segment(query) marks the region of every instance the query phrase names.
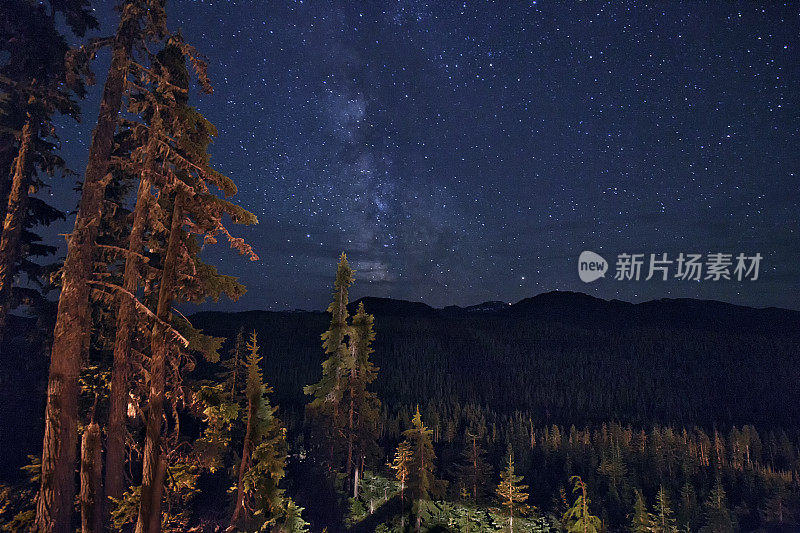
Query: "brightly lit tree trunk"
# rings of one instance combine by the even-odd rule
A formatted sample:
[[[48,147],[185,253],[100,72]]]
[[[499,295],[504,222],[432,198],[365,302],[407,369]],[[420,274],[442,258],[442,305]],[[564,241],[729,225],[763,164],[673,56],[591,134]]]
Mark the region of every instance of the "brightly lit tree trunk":
[[[79,495],[81,514],[81,533],[102,533],[102,456],[101,433],[100,426],[93,420],[86,428],[82,437],[81,450],[80,491]]]
[[[157,111],[150,124],[149,137],[133,214],[133,218],[125,262],[123,281],[124,292],[119,294],[117,315],[107,433],[106,474],[106,495],[119,500],[125,490],[124,477],[124,459],[126,430],[125,423],[129,390],[128,377],[132,339],[137,323],[137,313],[134,300],[140,280],[140,255],[143,250],[143,238],[149,215],[153,165],[158,147],[158,136],[160,132],[160,118]]]
[[[113,146],[113,140],[123,96],[137,20],[131,15],[132,3],[126,1],[113,47],[111,63],[101,99],[97,125],[93,133],[78,211],[73,231],[68,240],[68,249],[63,271],[61,292],[56,319],[48,380],[40,489],[37,502],[36,529],[42,533],[70,533],[72,529],[71,520],[75,489],[75,470],[77,442],[79,375],[84,352],[87,345],[86,336],[90,330],[89,299],[89,282],[92,272],[96,238],[103,210],[108,168]]]

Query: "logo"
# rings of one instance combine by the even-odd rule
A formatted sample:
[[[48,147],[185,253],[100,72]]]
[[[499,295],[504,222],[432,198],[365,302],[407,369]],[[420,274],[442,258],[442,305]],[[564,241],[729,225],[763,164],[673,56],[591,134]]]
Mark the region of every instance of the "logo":
[[[579,276],[582,281],[586,283],[592,282],[604,276],[608,269],[608,263],[603,257],[591,251],[584,251],[580,254],[578,263],[579,267]]]
[[[619,281],[661,280],[712,281],[755,281],[759,279],[761,260],[765,257],[758,253],[752,255],[728,253],[708,253],[704,255],[700,253],[681,253],[671,258],[668,253],[655,254],[633,253],[618,253],[613,279]],[[579,277],[586,284],[605,276],[609,266],[603,257],[591,251],[583,251],[579,257],[578,263]]]

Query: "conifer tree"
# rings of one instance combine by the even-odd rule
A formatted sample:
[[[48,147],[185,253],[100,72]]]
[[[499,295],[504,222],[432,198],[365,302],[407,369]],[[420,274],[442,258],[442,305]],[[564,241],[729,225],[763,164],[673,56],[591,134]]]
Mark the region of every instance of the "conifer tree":
[[[221,363],[226,370],[224,373],[225,387],[229,392],[229,397],[233,400],[238,397],[240,388],[243,386],[242,374],[247,370],[247,364],[245,358],[245,351],[244,328],[242,325],[237,332],[233,346],[230,350],[230,357]]]
[[[279,533],[306,533],[309,531],[308,527],[310,524],[302,518],[302,512],[304,508],[299,506],[290,498],[288,498],[284,517],[278,529]]]
[[[47,270],[30,258],[54,253],[56,248],[43,245],[39,236],[33,230],[35,225],[46,225],[58,218],[63,218],[63,214],[32,194],[46,186],[42,175],[53,175],[59,170],[65,174],[64,161],[56,154],[57,142],[53,120],[57,113],[78,120],[79,109],[73,98],[84,96],[84,77],[67,75],[68,44],[59,29],[58,20],[62,16],[67,26],[77,37],[83,37],[87,29],[96,27],[97,23],[85,0],[29,2],[25,0],[8,0],[0,4],[0,52],[6,56],[0,67],[0,340],[4,335],[7,315],[10,309],[22,303],[34,308],[43,304],[42,294],[33,287],[14,286],[15,277],[24,272],[29,281],[40,284],[43,291],[48,285],[42,278]]]
[[[275,413],[277,409],[271,406],[267,396],[273,389],[264,383],[259,365],[261,360],[256,332],[253,331],[246,345],[247,354],[247,375],[245,393],[247,402],[246,415],[246,426],[241,458],[238,471],[236,502],[228,530],[233,531],[240,524],[250,519],[250,510],[256,510],[265,523],[275,523],[279,516],[288,512],[290,516],[294,511],[286,507],[287,503],[279,486],[280,481],[284,476],[286,453],[285,431]]]
[[[601,522],[599,518],[590,514],[588,497],[586,483],[578,476],[573,476],[569,479],[573,484],[573,493],[577,495],[574,503],[566,512],[563,517],[564,524],[568,533],[599,533]]]
[[[66,532],[70,530],[73,497],[75,493],[74,472],[76,457],[78,378],[86,344],[85,336],[89,330],[89,281],[92,276],[96,237],[103,211],[107,172],[113,146],[113,140],[134,49],[154,37],[161,37],[165,32],[164,3],[141,0],[126,0],[120,8],[120,21],[116,35],[111,39],[112,57],[100,103],[98,121],[93,133],[74,230],[68,239],[68,249],[62,275],[61,288],[52,347],[48,382],[42,462],[41,484],[37,504],[36,527],[41,532]]]
[[[661,485],[657,494],[656,502],[653,515],[653,531],[657,533],[677,533],[677,527],[673,512],[670,506],[669,498],[663,485]]]
[[[403,440],[398,444],[393,461],[390,466],[395,472],[395,476],[400,484],[400,488],[401,508],[404,509],[405,496],[404,498],[406,488],[413,462],[413,451],[408,440]]]
[[[380,408],[380,401],[375,393],[366,389],[376,378],[378,370],[368,358],[373,351],[371,345],[376,336],[373,330],[374,317],[366,312],[362,301],[360,302],[356,314],[353,316],[349,340],[350,356],[347,361],[346,390],[346,400],[349,405],[346,429],[347,435],[347,451],[346,474],[352,473],[354,498],[358,498],[358,482],[359,472],[363,472],[363,463],[366,457],[377,455],[377,425]]]
[[[457,467],[457,475],[458,483],[464,487],[467,491],[473,504],[476,504],[485,493],[488,482],[492,474],[492,467],[487,462],[485,457],[486,453],[477,434],[467,431],[465,445],[461,455],[461,463]]]
[[[412,427],[402,433],[408,442],[412,451],[412,459],[409,474],[409,485],[416,510],[416,531],[420,531],[421,523],[421,509],[431,498],[432,494],[438,495],[441,491],[441,482],[434,477],[434,461],[436,457],[431,438],[432,431],[423,424],[418,405],[412,421]]]
[[[633,533],[650,533],[653,529],[653,517],[648,511],[647,506],[641,491],[636,489],[633,512],[631,516],[631,520],[630,531]]]
[[[710,493],[708,498],[705,503],[705,524],[702,530],[705,533],[729,533],[736,530],[736,524],[732,517],[728,508],[726,494],[722,485],[720,477],[718,477],[716,482]]]
[[[682,485],[680,493],[680,501],[678,517],[679,524],[684,528],[689,528],[693,526],[696,521],[698,513],[698,508],[696,494],[693,486],[687,481]]]
[[[792,522],[795,518],[797,509],[791,505],[789,492],[782,481],[777,480],[771,484],[770,492],[759,510],[764,523],[771,524],[783,525]]]
[[[243,240],[232,237],[222,223],[223,215],[229,214],[234,223],[252,224],[257,222],[254,215],[211,192],[212,185],[227,196],[235,194],[236,188],[231,180],[210,168],[207,150],[216,130],[205,118],[187,104],[188,78],[187,59],[191,62],[202,85],[207,86],[203,65],[195,59],[193,51],[178,35],[171,38],[156,59],[161,75],[157,81],[157,92],[166,78],[169,90],[156,94],[175,93],[165,99],[172,104],[160,109],[171,117],[166,134],[159,141],[164,147],[159,153],[156,164],[158,194],[155,201],[148,202],[150,232],[148,246],[158,272],[149,282],[156,288],[152,312],[143,307],[141,327],[149,326],[150,354],[147,376],[147,428],[145,434],[140,504],[136,528],[137,533],[158,531],[165,470],[161,431],[169,375],[181,350],[180,343],[188,344],[173,325],[172,305],[177,300],[200,302],[210,297],[216,300],[223,293],[235,301],[245,290],[233,277],[218,274],[215,268],[200,262],[198,237],[206,244],[215,242],[218,234],[226,236],[233,248],[254,260],[258,258]],[[97,280],[91,282],[134,300],[135,295]],[[144,93],[145,100],[158,105],[158,100]]]
[[[345,342],[346,337],[350,334],[347,306],[349,300],[348,291],[354,280],[353,271],[349,265],[346,255],[342,252],[338,265],[334,286],[333,299],[327,310],[331,316],[330,328],[321,335],[324,352],[328,357],[322,364],[323,371],[320,381],[304,388],[304,393],[313,397],[306,409],[310,419],[323,429],[322,439],[328,448],[328,469],[339,468],[337,457],[345,445],[342,441],[345,431],[346,421],[342,404],[345,385],[346,362],[352,356]]]
[[[501,472],[501,480],[496,490],[497,501],[501,506],[501,513],[508,517],[508,532],[513,533],[514,529],[514,517],[517,515],[524,515],[528,513],[530,507],[526,503],[529,497],[527,492],[528,486],[520,483],[524,477],[515,475],[514,468],[513,455],[509,450],[507,467]]]

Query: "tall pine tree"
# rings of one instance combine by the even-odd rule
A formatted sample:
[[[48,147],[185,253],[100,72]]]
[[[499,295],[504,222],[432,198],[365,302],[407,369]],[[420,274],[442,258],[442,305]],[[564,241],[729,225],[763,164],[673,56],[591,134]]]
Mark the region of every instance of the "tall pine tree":
[[[252,518],[250,511],[255,510],[263,523],[275,523],[278,516],[285,512],[285,500],[279,484],[284,475],[286,456],[285,432],[275,413],[277,408],[271,406],[267,396],[273,389],[265,384],[259,367],[261,359],[255,330],[246,345],[247,355],[247,375],[245,388],[246,408],[245,432],[236,488],[236,502],[228,530],[232,531]]]
[[[484,496],[489,480],[492,475],[492,466],[486,462],[486,453],[476,433],[467,431],[464,448],[461,455],[461,463],[457,466],[456,473],[458,484],[466,489],[473,504],[475,504]]]
[[[375,337],[373,327],[374,317],[366,313],[363,302],[360,302],[357,311],[352,320],[349,342],[350,356],[347,361],[347,366],[345,400],[348,405],[348,418],[346,427],[347,441],[347,450],[346,473],[353,481],[353,497],[358,498],[358,488],[359,472],[363,472],[365,458],[377,455],[379,451],[376,441],[377,437],[377,426],[380,408],[380,402],[376,393],[366,389],[376,378],[378,370],[369,358],[373,350],[371,345]]]
[[[346,254],[342,253],[338,265],[334,286],[333,299],[327,310],[331,316],[330,328],[321,335],[324,352],[328,357],[322,364],[322,377],[317,383],[304,387],[304,393],[313,397],[306,409],[308,416],[315,423],[313,430],[322,432],[321,437],[322,445],[327,446],[328,468],[332,470],[339,469],[341,454],[346,445],[345,432],[347,421],[342,403],[345,389],[346,368],[347,361],[353,357],[345,342],[346,337],[350,334],[347,305],[349,300],[349,288],[354,280],[354,274],[347,260]]]
[[[87,343],[85,337],[90,330],[89,301],[89,282],[92,277],[96,239],[103,211],[105,190],[115,131],[134,50],[153,38],[159,38],[166,33],[164,3],[141,0],[126,0],[121,7],[120,21],[116,35],[111,39],[112,57],[99,108],[98,121],[93,133],[74,230],[68,238],[68,249],[64,265],[49,369],[40,490],[37,505],[36,526],[39,531],[65,533],[71,529],[72,504],[75,492],[74,473],[76,459],[78,412],[78,378]]]
[[[527,514],[530,506],[526,503],[529,497],[527,492],[528,486],[521,483],[523,476],[516,476],[514,469],[513,455],[509,450],[508,459],[508,463],[505,469],[501,473],[501,480],[496,489],[496,493],[497,501],[501,506],[500,510],[503,515],[508,517],[508,532],[513,533],[514,529],[514,517]]]
[[[416,524],[415,529],[419,532],[421,525],[421,513],[424,507],[431,500],[432,496],[441,496],[443,482],[434,478],[434,462],[436,458],[431,437],[432,431],[426,427],[422,420],[418,405],[415,414],[411,422],[413,426],[402,433],[412,449],[412,458],[409,473],[409,486],[415,506]]]

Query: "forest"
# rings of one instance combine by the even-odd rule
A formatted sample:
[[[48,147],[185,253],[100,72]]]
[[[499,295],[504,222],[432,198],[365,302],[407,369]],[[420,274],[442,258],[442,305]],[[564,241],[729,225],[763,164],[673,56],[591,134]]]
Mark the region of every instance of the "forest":
[[[214,88],[203,55],[167,24],[167,3],[160,0],[119,1],[115,34],[100,39],[84,37],[99,26],[95,10],[106,6],[87,0],[4,0],[0,6],[0,221],[0,446],[0,531],[52,533],[157,532],[453,531],[566,532],[789,531],[800,526],[800,397],[796,369],[800,363],[800,312],[774,308],[756,309],[710,301],[675,299],[633,304],[570,292],[549,292],[514,303],[500,302],[438,309],[416,302],[367,297],[350,301],[356,274],[345,252],[330,264],[327,311],[191,312],[194,305],[242,297],[246,286],[203,259],[206,247],[218,245],[255,262],[261,253],[239,236],[233,226],[258,224],[258,218],[238,203],[236,182],[213,167],[209,147],[220,132],[194,105]],[[67,169],[56,125],[81,120],[94,124],[85,169]],[[66,213],[45,201],[54,178],[73,180],[79,200],[74,212]],[[81,100],[96,81],[103,82],[98,116],[81,116]],[[74,221],[70,234],[54,236],[50,224]],[[95,73],[99,53],[109,53],[108,71]],[[67,239],[64,258],[54,239]]]

